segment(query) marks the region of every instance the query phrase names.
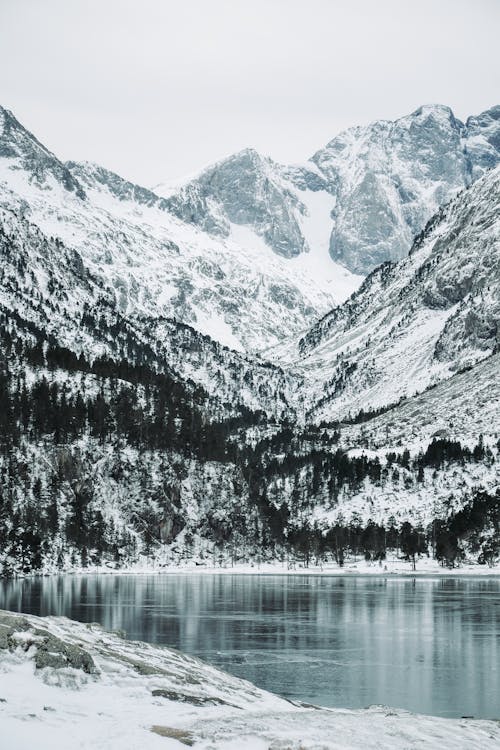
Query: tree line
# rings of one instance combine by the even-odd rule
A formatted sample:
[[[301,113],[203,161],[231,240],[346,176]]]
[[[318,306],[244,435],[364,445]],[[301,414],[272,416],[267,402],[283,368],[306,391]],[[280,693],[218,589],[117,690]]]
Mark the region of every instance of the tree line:
[[[37,335],[18,337],[0,327],[4,355],[0,362],[0,563],[7,572],[15,560],[23,570],[37,570],[58,539],[79,564],[97,564],[106,557],[120,563],[135,556],[139,545],[148,550],[170,541],[186,526],[181,499],[172,500],[176,493],[150,487],[143,476],[139,490],[145,502],[129,514],[127,526],[118,528],[103,514],[91,483],[79,463],[78,441],[88,438],[103,446],[129,447],[158,454],[159,465],[180,456],[185,464],[213,462],[233,480],[234,504],[226,507],[220,499],[220,513],[207,510],[198,527],[189,530],[206,536],[221,550],[254,549],[273,558],[286,553],[305,561],[334,559],[340,566],[350,557],[382,562],[390,551],[416,564],[419,555],[430,554],[445,565],[458,565],[470,549],[481,563],[490,564],[499,555],[499,496],[476,492],[461,512],[453,513],[425,528],[391,520],[385,525],[356,518],[327,527],[308,521],[315,505],[335,505],[343,491],[353,492],[367,482],[381,486],[385,481],[424,482],[426,469],[436,471],[452,463],[495,461],[494,455],[481,438],[473,449],[453,440],[435,437],[423,452],[412,457],[407,449],[386,454],[385,458],[349,454],[337,446],[341,433],[323,425],[300,428],[291,423],[274,424],[262,413],[239,405],[219,406],[199,385],[177,381],[168,371],[159,372],[138,349],[135,361],[101,356],[92,361],[52,342],[40,341]],[[29,464],[27,445],[52,451],[55,461],[44,471]],[[247,439],[245,432],[257,427],[256,438]],[[62,553],[58,565],[68,564]]]

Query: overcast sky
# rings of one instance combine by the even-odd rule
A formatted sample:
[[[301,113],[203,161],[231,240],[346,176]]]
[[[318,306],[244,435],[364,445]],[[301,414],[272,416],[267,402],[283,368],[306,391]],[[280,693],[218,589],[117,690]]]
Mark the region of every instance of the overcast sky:
[[[500,67],[497,54],[500,35],[500,0],[0,0],[0,103],[13,111],[20,121],[61,158],[96,161],[144,185],[174,180],[247,145],[284,162],[303,161],[343,128],[381,118],[392,119],[410,112],[423,103],[449,104],[461,119],[500,102]]]

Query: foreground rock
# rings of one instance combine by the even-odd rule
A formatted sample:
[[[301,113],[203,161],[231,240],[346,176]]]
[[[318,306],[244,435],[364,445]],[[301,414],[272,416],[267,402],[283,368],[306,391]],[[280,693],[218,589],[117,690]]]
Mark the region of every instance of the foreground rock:
[[[381,748],[399,750],[404,747],[486,750],[499,747],[500,724],[492,721],[454,720],[422,716],[378,706],[362,711],[317,709],[293,704],[173,650],[125,640],[120,634],[108,632],[97,625],[84,625],[62,618],[41,618],[0,612],[0,719],[2,746],[11,750],[62,750],[70,747],[97,750],[142,750],[188,746],[209,749],[229,749],[284,750],[344,748]]]

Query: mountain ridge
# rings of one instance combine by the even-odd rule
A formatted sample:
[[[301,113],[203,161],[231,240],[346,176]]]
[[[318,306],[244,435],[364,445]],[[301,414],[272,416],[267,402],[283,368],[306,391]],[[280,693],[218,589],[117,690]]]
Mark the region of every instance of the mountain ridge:
[[[314,154],[306,165],[296,167],[280,165],[250,149],[243,150],[209,166],[168,197],[169,207],[182,218],[222,236],[230,231],[231,223],[250,225],[278,254],[299,255],[309,246],[307,235],[300,231],[300,214],[307,210],[306,194],[322,192],[331,197],[331,217],[324,216],[322,220],[329,230],[329,253],[332,258],[354,273],[366,273],[386,260],[399,260],[408,253],[412,240],[438,208],[500,160],[500,106],[495,106],[462,122],[445,105],[423,105],[409,115],[393,120],[377,120],[366,126],[355,126],[340,133]],[[285,218],[278,235],[269,232],[268,225],[273,212],[261,209],[266,205],[261,185],[267,178],[273,186],[274,211],[280,210]],[[235,211],[243,205],[245,213]]]
[[[343,271],[322,274],[309,267],[302,257],[290,264],[275,254],[255,236],[229,238],[222,243],[170,214],[163,199],[99,166],[69,162],[64,166],[52,154],[47,168],[45,152],[40,167],[31,163],[38,150],[34,139],[24,128],[21,144],[14,152],[4,149],[4,156],[0,156],[0,176],[7,190],[14,194],[46,234],[59,237],[64,243],[74,248],[96,272],[109,278],[123,312],[174,317],[236,350],[254,352],[286,336],[288,332],[301,330],[320,313],[350,293],[358,282],[357,278]],[[67,172],[85,195],[83,200],[64,185]],[[141,248],[141,266],[137,261],[133,247]]]

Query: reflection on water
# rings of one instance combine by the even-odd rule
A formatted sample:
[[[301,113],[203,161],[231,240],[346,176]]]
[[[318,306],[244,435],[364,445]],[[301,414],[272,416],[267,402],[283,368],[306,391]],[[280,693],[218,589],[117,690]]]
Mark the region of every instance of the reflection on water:
[[[99,622],[108,628],[125,630],[129,638],[174,646],[287,697],[330,706],[359,707],[380,703],[445,716],[500,717],[500,582],[496,579],[402,579],[290,576],[196,575],[177,574],[152,576],[71,576],[15,581],[0,581],[0,608],[43,615],[56,614],[87,622]]]

